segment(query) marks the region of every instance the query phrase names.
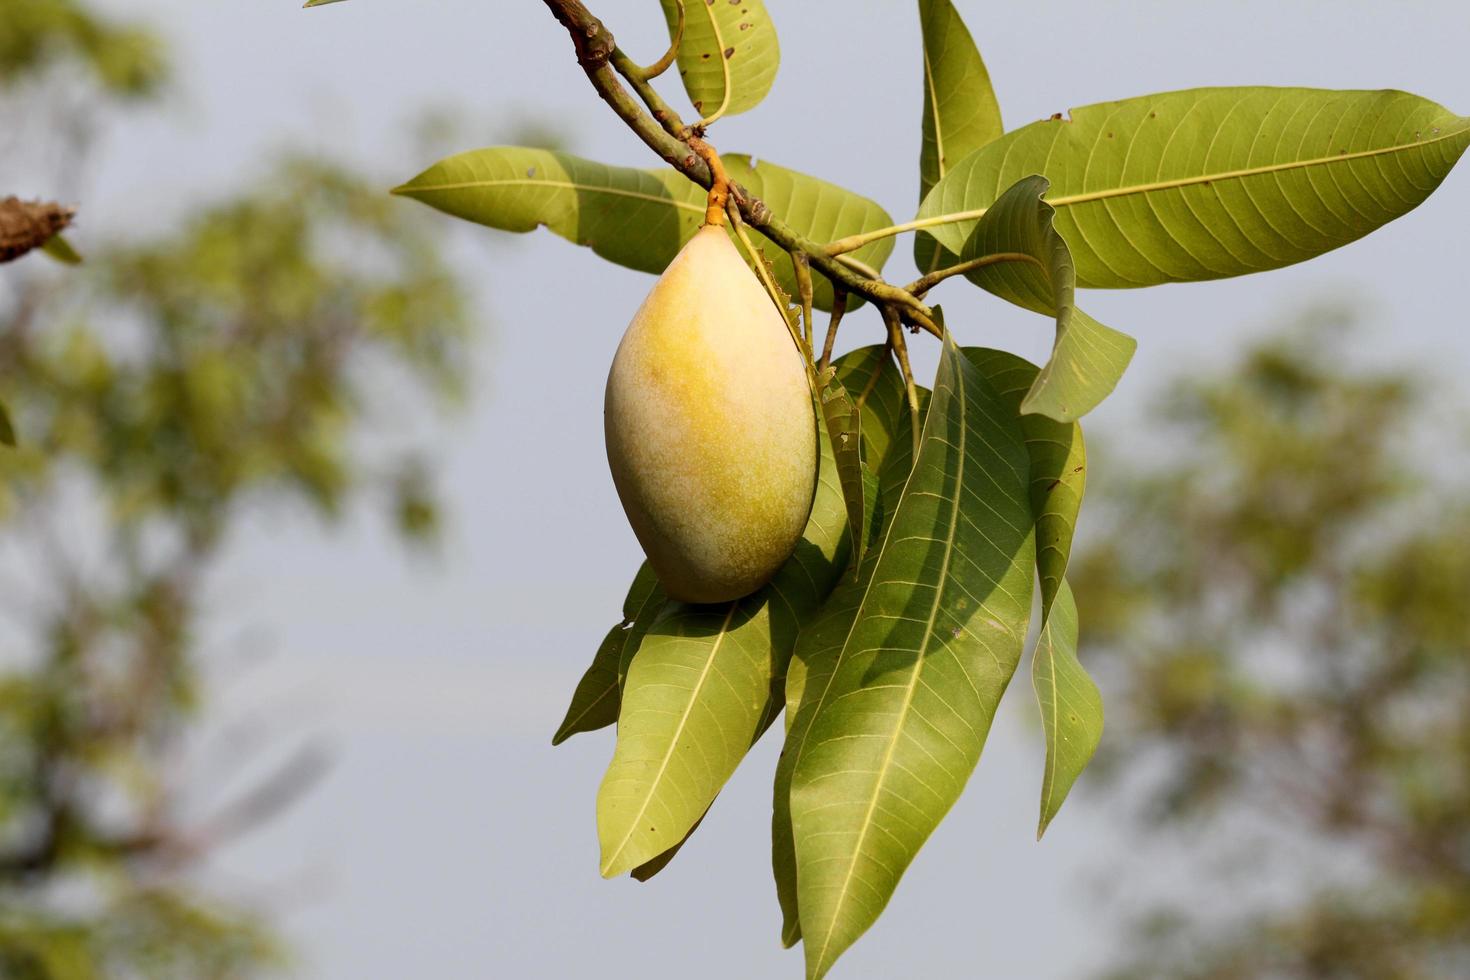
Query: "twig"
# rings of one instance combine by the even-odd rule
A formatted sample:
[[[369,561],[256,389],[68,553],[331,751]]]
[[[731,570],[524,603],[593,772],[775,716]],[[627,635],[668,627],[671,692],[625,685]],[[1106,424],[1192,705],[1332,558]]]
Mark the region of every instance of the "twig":
[[[52,202],[27,202],[11,196],[0,200],[0,263],[11,261],[44,244],[67,227],[75,216],[75,208]]]
[[[661,124],[627,92],[610,62],[617,50],[612,34],[579,0],[543,0],[551,12],[567,30],[572,39],[579,63],[598,93],[640,139],[671,166],[702,187],[709,188],[714,180],[709,168],[688,143],[665,129],[670,119]],[[939,337],[930,309],[911,295],[878,279],[858,273],[828,253],[826,248],[794,230],[774,215],[769,207],[736,183],[730,189],[745,222],[786,251],[797,250],[807,253],[813,266],[835,284],[878,304],[899,304],[908,309],[913,320]]]
[[[892,308],[884,307],[883,317],[888,329],[889,343],[897,359],[905,385],[911,415],[914,461],[917,462],[921,441],[920,411],[916,384],[910,362],[898,312]]]
[[[797,285],[803,325],[803,338],[807,350],[811,351],[814,341],[814,330],[812,322],[813,312],[813,286],[808,258],[805,253],[797,251],[789,253],[792,261]]]
[[[649,66],[641,68],[634,66],[634,72],[637,77],[645,81],[650,81],[666,72],[676,59],[686,27],[686,13],[685,0],[677,0],[677,21],[670,45],[665,54],[657,61]]]
[[[839,287],[834,287],[834,300],[818,371],[824,370],[829,366],[839,327],[845,313],[847,301],[847,293]]]
[[[1040,261],[1033,256],[1023,253],[994,253],[956,264],[927,274],[907,285],[904,289],[915,296],[921,298],[937,285],[947,279],[957,275],[964,275],[983,267],[1008,262],[1027,262],[1040,266]]]
[[[687,140],[688,145],[703,159],[710,171],[712,178],[708,194],[705,224],[723,227],[726,220],[726,207],[730,197],[730,180],[719,156],[712,146],[699,137],[691,135]]]

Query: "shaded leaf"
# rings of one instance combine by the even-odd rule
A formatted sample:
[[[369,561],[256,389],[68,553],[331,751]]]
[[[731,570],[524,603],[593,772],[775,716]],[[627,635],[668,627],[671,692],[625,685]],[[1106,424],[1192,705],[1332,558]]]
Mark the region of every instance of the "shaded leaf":
[[[871,513],[864,478],[861,438],[861,413],[837,376],[836,367],[828,366],[819,379],[819,399],[824,421],[833,450],[837,473],[846,505],[852,548],[849,563],[855,565],[861,562],[868,532],[868,524],[863,515]]]
[[[1037,835],[1040,839],[1064,802],[1072,786],[1089,763],[1099,744],[1103,729],[1104,712],[1101,693],[1077,657],[1079,631],[1076,605],[1069,585],[1063,579],[1039,637],[1033,661],[1032,679],[1041,712],[1047,750]]]
[[[1423,98],[1397,91],[1337,91],[1295,88],[1240,87],[1196,89],[1099,104],[1015,130],[959,163],[928,195],[918,213],[924,218],[988,208],[1015,182],[1034,173],[1049,178],[1057,229],[1072,248],[1080,287],[1119,288],[1223,278],[1288,266],[1354,241],[1417,206],[1440,184],[1470,143],[1470,122]],[[942,246],[958,254],[975,227],[975,217],[929,229]]]
[[[972,36],[950,0],[919,0],[924,78],[920,182],[921,200],[953,165],[1004,134],[1001,112],[987,69]],[[938,269],[942,255],[931,236],[921,233],[915,239],[915,263],[923,272]]]
[[[1020,415],[1019,422],[1030,460],[1029,494],[1037,531],[1037,557],[1043,616],[1047,614],[1066,572],[1086,484],[1086,452],[1081,426],[1077,423],[1062,423],[1041,415]],[[983,348],[964,348],[965,355],[982,373],[1016,414],[1020,412],[1023,397],[1038,376],[1038,367],[1009,352]]]
[[[506,231],[528,232],[542,226],[620,266],[660,274],[704,221],[706,192],[674,171],[609,166],[562,152],[522,147],[494,147],[465,152],[440,161],[394,191],[461,218]],[[756,163],[741,154],[723,156],[730,177],[765,202],[798,232],[820,242],[890,225],[893,221],[878,204],[833,184],[765,162]],[[775,270],[780,286],[790,295],[798,295],[791,260],[785,250],[756,233],[755,242]],[[893,242],[885,238],[853,253],[856,258],[880,268],[892,252]],[[814,274],[814,302],[819,309],[830,310],[834,298],[829,280]]]
[[[1030,498],[1036,526],[1038,576],[1041,586],[1042,628],[1032,660],[1032,677],[1043,725],[1047,752],[1038,837],[1043,833],[1095,751],[1101,736],[1103,720],[1101,696],[1077,658],[1077,612],[1065,577],[1086,481],[1086,455],[1081,427],[1078,423],[1063,424],[1039,415],[1024,415],[1019,418],[1030,461]],[[964,352],[1016,412],[1038,373],[1036,366],[1010,353],[969,347]]]
[[[343,2],[343,0],[309,0],[303,5],[303,9],[315,7],[334,3]]]
[[[798,906],[809,977],[815,980],[876,920],[908,864],[957,797],[977,761],[997,705],[1019,659],[1030,609],[1034,561],[1034,536],[1027,492],[1028,461],[1016,419],[980,372],[947,339],[925,423],[921,448],[844,639],[807,663],[806,691],[786,752],[797,756],[791,776],[790,808],[797,861]]]
[[[621,689],[627,666],[654,617],[666,599],[651,566],[645,560],[637,573],[624,602],[622,621],[610,630],[599,647],[590,666],[578,684],[565,717],[552,741],[557,746],[573,734],[594,731],[612,724],[617,720]]]
[[[17,439],[11,418],[8,410],[4,403],[0,401],[0,444],[14,448],[17,444]]]
[[[962,261],[1009,253],[1028,256],[1032,261],[1010,261],[984,266],[967,274],[968,280],[1022,307],[1055,317],[1056,338],[1051,358],[1039,374],[1021,405],[1023,413],[1040,413],[1062,422],[1075,420],[1096,406],[1115,388],[1137,347],[1133,338],[1100,324],[1075,306],[1075,275],[1070,250],[1054,227],[1054,209],[1043,200],[1049,184],[1044,177],[1034,176],[1021,179],[991,206],[961,250]]]
[[[780,60],[778,35],[762,0],[738,0],[737,4],[718,0],[686,0],[686,25],[677,58],[678,69],[686,91],[695,109],[705,118],[740,114],[753,108],[765,98],[775,80]],[[678,20],[677,0],[661,0],[672,39]]]

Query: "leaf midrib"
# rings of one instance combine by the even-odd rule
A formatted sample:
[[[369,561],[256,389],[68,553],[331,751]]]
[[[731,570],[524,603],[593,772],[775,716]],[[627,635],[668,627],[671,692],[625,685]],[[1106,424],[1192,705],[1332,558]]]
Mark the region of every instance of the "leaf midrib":
[[[729,631],[729,625],[740,603],[731,603],[698,679],[691,689],[686,705],[672,736],[658,770],[650,782],[639,811],[628,825],[628,829],[618,847],[604,863],[602,870],[605,875],[627,847],[647,810],[665,773],[693,710],[694,705],[713,667],[715,658]]]
[[[429,185],[415,184],[394,189],[394,193],[412,196],[421,192],[484,188],[491,187],[534,186],[600,193],[669,205],[677,208],[703,213],[706,207],[674,198],[607,186],[587,184],[571,181],[546,180],[531,178],[509,178],[468,181]]]
[[[704,3],[703,6],[714,36],[716,44],[715,56],[719,59],[722,67],[723,95],[721,105],[712,113],[701,120],[701,124],[708,125],[722,117],[727,110],[731,100],[733,85],[733,76],[729,58],[724,55],[725,47],[723,36],[712,3]],[[699,0],[688,0],[689,3],[695,3]]]
[[[931,612],[925,627],[922,643],[904,697],[904,702],[893,729],[863,823],[836,905],[816,961],[819,969],[824,964],[842,910],[845,904],[866,837],[873,824],[873,817],[887,777],[890,771],[899,736],[911,707],[944,594],[943,583],[947,578],[958,529],[959,508],[967,448],[967,409],[962,376],[951,381],[959,387],[952,394],[958,401],[958,462],[949,528],[945,541],[944,555]],[[861,607],[856,620],[862,620]]]

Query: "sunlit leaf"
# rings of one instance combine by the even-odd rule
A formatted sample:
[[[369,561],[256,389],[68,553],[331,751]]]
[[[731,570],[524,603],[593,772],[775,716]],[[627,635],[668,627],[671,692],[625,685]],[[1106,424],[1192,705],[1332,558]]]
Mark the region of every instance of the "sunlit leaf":
[[[562,152],[522,147],[496,147],[465,152],[442,160],[394,191],[466,220],[507,231],[528,232],[542,226],[616,264],[644,272],[661,273],[704,221],[706,192],[669,168],[650,170],[605,165]],[[890,225],[893,221],[878,204],[831,183],[737,154],[722,157],[732,178],[766,203],[798,232],[820,242]],[[756,233],[756,243],[775,269],[780,286],[790,295],[799,295],[789,254]],[[880,269],[893,250],[891,238],[853,252],[855,257]],[[834,295],[829,280],[816,273],[814,299],[818,309],[830,310]]]
[[[1052,355],[1022,402],[1022,412],[1043,414],[1060,421],[1073,421],[1098,405],[1115,387],[1137,348],[1134,339],[1103,325],[1075,307],[1075,275],[1070,250],[1053,226],[1054,209],[1043,200],[1048,185],[1045,178],[1034,176],[1022,179],[999,198],[978,223],[959,254],[963,262],[1008,253],[1026,257],[1030,261],[1007,261],[981,267],[967,274],[969,280],[1018,305],[1056,318],[1056,338]]]
[[[686,24],[676,64],[693,107],[705,118],[738,114],[753,108],[765,98],[775,80],[780,60],[778,35],[762,0],[685,0]],[[678,19],[677,0],[661,0],[672,38]]]
[[[969,31],[950,0],[919,0],[923,65],[923,108],[920,168],[920,196],[921,200],[954,164],[1004,134],[1001,112],[985,63]],[[920,233],[915,240],[916,265],[928,272],[939,267],[940,252],[930,236]]]
[[[816,980],[876,920],[912,858],[955,801],[977,761],[998,702],[1018,662],[1029,616],[1034,572],[1034,536],[1027,490],[1028,460],[1015,414],[951,341],[947,341],[925,423],[920,451],[845,637],[831,656],[807,662],[806,692],[786,750],[801,749],[792,774],[790,804],[796,853],[799,915],[809,978]]]
[[[1099,104],[1013,131],[957,164],[926,198],[918,213],[924,218],[988,208],[1015,182],[1034,173],[1049,178],[1058,231],[1072,248],[1080,287],[1120,288],[1229,277],[1288,266],[1351,242],[1422,204],[1450,171],[1470,143],[1470,122],[1423,98],[1397,91],[1346,91],[1256,87],[1196,89]],[[976,225],[973,217],[929,229],[945,248],[958,254]]]
[[[696,606],[670,602],[644,637],[628,669],[619,716],[616,749],[599,792],[597,810],[603,874],[610,877],[633,870],[679,844],[708,808],[747,751],[784,707],[784,672],[800,626],[824,601],[845,564],[848,547],[845,506],[826,432],[818,431],[822,449],[818,488],[807,527],[796,551],[768,585],[754,595],[730,604]]]

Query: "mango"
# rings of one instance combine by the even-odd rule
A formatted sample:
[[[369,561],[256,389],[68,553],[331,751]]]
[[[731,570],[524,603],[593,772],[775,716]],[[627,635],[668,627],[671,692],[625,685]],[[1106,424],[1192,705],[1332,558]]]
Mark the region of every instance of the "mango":
[[[723,228],[707,224],[685,245],[647,296],[621,340],[609,374],[605,397],[605,438],[610,469],[626,516],[668,596],[689,603],[716,603],[740,598],[762,587],[790,556],[802,533],[814,495],[817,471],[817,422],[805,364],[784,319]]]

